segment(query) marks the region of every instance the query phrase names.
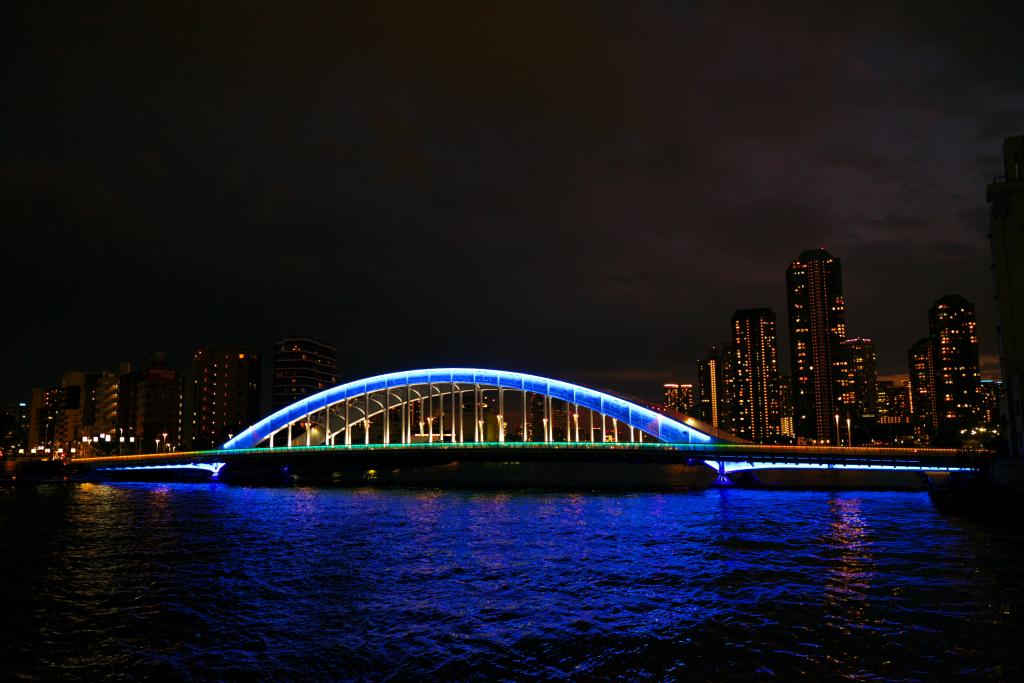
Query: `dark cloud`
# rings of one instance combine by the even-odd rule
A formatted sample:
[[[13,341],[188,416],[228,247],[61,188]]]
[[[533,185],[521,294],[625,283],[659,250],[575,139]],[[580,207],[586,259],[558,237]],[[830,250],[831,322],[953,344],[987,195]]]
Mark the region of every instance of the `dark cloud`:
[[[60,9],[36,2],[9,9],[0,29],[8,55],[1,65],[9,99],[0,116],[0,208],[10,295],[3,346],[2,400],[9,401],[73,368],[99,368],[161,348],[182,364],[196,345],[232,341],[267,350],[272,338],[297,330],[325,336],[340,344],[345,376],[426,363],[483,363],[572,376],[642,394],[670,375],[691,376],[695,358],[724,336],[733,307],[772,305],[785,327],[783,273],[789,260],[807,247],[825,246],[844,260],[851,332],[877,338],[884,373],[902,372],[905,348],[925,331],[927,307],[952,290],[977,301],[983,352],[994,353],[994,315],[986,265],[984,186],[997,173],[1001,137],[1021,132],[1024,88],[1017,47],[1024,10],[1012,3],[950,8],[886,4],[849,6],[650,2],[625,5],[593,3],[279,6],[178,4]]]

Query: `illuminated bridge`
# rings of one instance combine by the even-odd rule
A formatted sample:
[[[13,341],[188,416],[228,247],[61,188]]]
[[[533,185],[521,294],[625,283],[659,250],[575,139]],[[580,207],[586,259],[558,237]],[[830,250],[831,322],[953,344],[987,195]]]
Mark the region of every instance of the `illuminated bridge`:
[[[704,464],[716,471],[720,484],[732,473],[771,469],[881,470],[914,472],[974,470],[980,466],[978,456],[951,449],[772,446],[751,444],[680,413],[652,408],[625,397],[563,381],[510,371],[457,368],[444,368],[391,373],[346,383],[303,399],[267,417],[230,439],[219,450],[86,458],[73,461],[78,468],[108,469],[198,467],[216,473],[221,467],[252,466],[287,469],[292,465],[323,465],[327,470],[349,464],[373,473],[379,468],[399,468],[451,462],[542,462],[607,463]]]

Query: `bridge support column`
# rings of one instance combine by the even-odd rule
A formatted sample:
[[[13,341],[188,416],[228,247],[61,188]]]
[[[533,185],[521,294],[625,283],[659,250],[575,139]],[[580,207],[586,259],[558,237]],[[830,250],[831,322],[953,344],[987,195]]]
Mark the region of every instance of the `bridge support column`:
[[[330,406],[325,406],[324,411],[324,441],[323,445],[327,446],[331,445],[330,443],[331,439],[330,424]]]
[[[367,392],[364,397],[364,444],[369,446],[370,440],[370,392]]]
[[[389,413],[391,391],[390,388],[386,388],[385,391],[382,415],[383,423],[383,438],[385,446],[390,444],[390,411]]]
[[[401,420],[400,418],[401,440],[402,445],[407,443],[406,424],[407,420],[406,407],[408,402],[409,388],[407,383],[405,389],[405,402],[401,402],[401,395],[399,396],[400,402]]]
[[[428,409],[426,413],[426,419],[428,427],[428,440],[431,444],[433,440],[433,384],[428,382],[427,391],[427,403]]]
[[[716,486],[732,486],[733,482],[728,477],[725,467],[724,461],[718,461],[718,473],[715,482]]]
[[[350,401],[347,397],[345,400],[345,446],[351,446],[350,411]]]
[[[274,444],[274,439],[276,432],[272,432],[269,438],[269,448],[272,449],[275,447]]]
[[[444,401],[442,389],[438,388],[438,432],[439,440],[443,443],[445,439],[444,430]]]
[[[478,443],[482,441],[482,437],[480,427],[480,415],[481,411],[480,404],[481,394],[479,384],[474,384],[474,442]]]
[[[290,448],[292,447],[292,425],[290,422],[288,425],[287,435],[288,437],[287,447]]]
[[[451,393],[450,417],[451,421],[451,436],[450,443],[457,444],[456,416],[457,414],[456,399],[457,392],[455,383],[454,382],[450,385]]]
[[[499,399],[498,400],[498,415],[499,437],[499,442],[504,444],[505,440],[504,413],[504,406],[503,389],[499,387],[498,392]]]
[[[525,443],[528,441],[528,417],[527,396],[527,392],[524,388],[521,393],[522,393],[522,436],[521,441]]]
[[[551,441],[553,432],[551,422],[551,397],[546,395],[543,397],[544,411],[543,424],[545,433],[544,440],[547,444]]]
[[[592,408],[588,408],[589,422],[589,431],[587,441],[592,443],[594,440],[594,412]]]
[[[572,420],[571,415],[573,406],[568,400],[564,401],[566,416],[566,436],[565,440],[568,444],[572,439],[571,420]]]

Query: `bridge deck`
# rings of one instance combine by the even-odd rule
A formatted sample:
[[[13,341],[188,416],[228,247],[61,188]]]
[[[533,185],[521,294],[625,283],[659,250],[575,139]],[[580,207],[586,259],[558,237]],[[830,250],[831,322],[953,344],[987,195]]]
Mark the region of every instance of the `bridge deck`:
[[[795,446],[777,445],[663,443],[521,442],[449,443],[436,442],[409,444],[368,444],[280,448],[230,449],[77,458],[70,464],[88,469],[237,461],[255,459],[286,459],[290,457],[341,456],[367,456],[391,454],[405,458],[419,454],[436,456],[449,455],[453,458],[486,459],[495,451],[521,456],[583,460],[629,460],[642,455],[665,462],[700,461],[775,464],[782,466],[816,465],[913,468],[921,469],[978,468],[986,465],[991,455],[988,451],[928,448]]]

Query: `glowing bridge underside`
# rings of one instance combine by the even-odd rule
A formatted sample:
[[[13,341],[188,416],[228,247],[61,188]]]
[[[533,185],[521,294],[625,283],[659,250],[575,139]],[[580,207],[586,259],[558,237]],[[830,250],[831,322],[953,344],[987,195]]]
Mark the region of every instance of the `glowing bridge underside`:
[[[507,442],[642,443],[647,440],[685,444],[736,442],[734,438],[721,434],[711,435],[713,429],[689,418],[684,422],[617,396],[567,382],[517,372],[460,368],[440,368],[388,373],[340,385],[301,400],[261,420],[224,444],[223,449],[299,447],[369,444],[464,443]]]

